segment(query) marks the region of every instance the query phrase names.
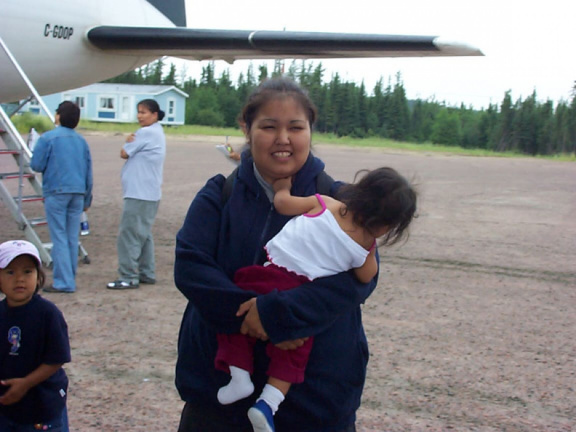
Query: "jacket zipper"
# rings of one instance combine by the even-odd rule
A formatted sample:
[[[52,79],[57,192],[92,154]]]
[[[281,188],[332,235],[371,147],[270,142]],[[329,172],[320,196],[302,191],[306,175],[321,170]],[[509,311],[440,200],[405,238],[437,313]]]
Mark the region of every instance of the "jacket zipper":
[[[264,241],[265,235],[267,232],[269,228],[271,217],[274,211],[274,206],[272,202],[270,205],[270,211],[268,212],[264,227],[263,227],[259,241],[260,247],[256,250],[255,255],[253,259],[253,265],[256,265],[258,262],[258,258],[264,246]]]

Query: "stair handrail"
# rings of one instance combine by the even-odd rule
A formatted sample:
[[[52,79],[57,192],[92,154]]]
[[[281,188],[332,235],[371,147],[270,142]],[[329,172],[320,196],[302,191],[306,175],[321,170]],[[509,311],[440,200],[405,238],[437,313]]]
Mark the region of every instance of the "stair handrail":
[[[47,115],[50,119],[52,123],[55,123],[55,119],[51,112],[48,109],[44,102],[35,88],[24,71],[20,66],[18,62],[9,49],[1,37],[0,38],[0,45],[7,55],[9,59],[27,86],[34,96],[36,100],[43,110]]]
[[[0,117],[4,126],[12,137],[18,141],[20,147],[27,155],[30,160],[32,156],[32,153],[26,144],[24,140],[10,119],[10,118],[1,105],[0,108]],[[11,150],[16,150],[15,148]]]

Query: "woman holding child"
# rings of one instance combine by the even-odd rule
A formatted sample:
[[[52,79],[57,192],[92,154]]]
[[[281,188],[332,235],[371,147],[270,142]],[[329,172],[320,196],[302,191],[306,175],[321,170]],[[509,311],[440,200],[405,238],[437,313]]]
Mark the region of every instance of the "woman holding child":
[[[188,300],[181,325],[175,385],[185,403],[178,431],[235,432],[256,430],[286,432],[355,432],[356,411],[360,405],[368,358],[368,348],[363,326],[360,306],[376,287],[377,276],[367,283],[360,283],[351,271],[320,278],[287,291],[275,291],[258,297],[246,314],[237,316],[238,306],[256,295],[241,289],[231,281],[240,267],[263,264],[267,258],[264,246],[292,218],[276,212],[273,203],[273,183],[279,179],[292,178],[291,195],[308,196],[317,193],[317,178],[324,169],[324,163],[311,154],[311,130],[316,118],[316,109],[304,91],[290,79],[280,78],[263,82],[250,97],[241,114],[241,121],[250,150],[244,152],[230,196],[223,195],[225,179],[221,174],[211,178],[193,200],[183,225],[177,236],[175,271],[175,283]],[[304,382],[292,386],[271,424],[258,429],[250,423],[247,413],[266,384],[269,360],[266,354],[266,343],[271,343],[282,349],[294,349],[302,345],[310,336],[314,336],[314,345],[308,360]],[[219,403],[217,391],[230,382],[230,376],[214,367],[218,334],[240,333],[260,339],[254,349],[253,395],[229,404]],[[341,183],[335,182],[323,195],[334,195]]]

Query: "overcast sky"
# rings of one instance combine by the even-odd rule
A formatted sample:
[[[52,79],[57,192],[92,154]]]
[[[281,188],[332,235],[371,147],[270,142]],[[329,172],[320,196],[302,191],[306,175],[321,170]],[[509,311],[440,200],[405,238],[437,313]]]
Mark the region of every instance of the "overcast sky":
[[[289,0],[285,1],[243,0],[187,0],[188,27],[264,30],[284,30],[395,34],[437,35],[475,45],[484,52],[485,57],[321,60],[326,70],[324,79],[328,82],[333,72],[338,72],[342,79],[359,83],[364,80],[367,90],[371,91],[380,76],[386,81],[400,71],[408,98],[433,99],[455,105],[464,104],[478,108],[486,107],[490,103],[500,104],[507,90],[511,90],[513,101],[527,97],[535,90],[540,101],[570,99],[572,87],[576,78],[574,15],[569,0],[549,0],[545,2],[531,2],[515,0],[492,0],[476,1],[454,0],[331,0]],[[240,61],[231,66],[224,62],[216,62],[216,77],[229,67],[234,80],[239,71],[245,71],[249,62]],[[194,77],[205,63],[188,62],[188,70]],[[255,66],[261,64],[263,60],[253,60]]]

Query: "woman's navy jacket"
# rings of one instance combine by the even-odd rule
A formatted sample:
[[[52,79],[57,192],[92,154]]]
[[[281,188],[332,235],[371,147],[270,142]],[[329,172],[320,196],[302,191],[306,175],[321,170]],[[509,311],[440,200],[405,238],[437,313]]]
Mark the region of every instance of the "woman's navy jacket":
[[[179,338],[175,385],[184,401],[221,410],[223,416],[244,426],[249,425],[246,413],[265,384],[268,359],[265,354],[265,342],[258,342],[255,351],[255,371],[253,377],[256,389],[251,397],[227,406],[220,405],[216,398],[217,389],[229,382],[229,375],[214,369],[214,359],[217,347],[215,333],[238,333],[243,318],[234,316],[239,305],[255,295],[237,287],[230,281],[238,268],[254,264],[263,264],[266,257],[263,247],[290,218],[276,212],[255,177],[252,158],[245,152],[230,198],[221,199],[225,176],[219,175],[211,178],[193,200],[183,225],[177,235],[174,277],[176,285],[189,301],[183,316]],[[351,271],[322,278],[288,291],[274,292],[258,297],[257,305],[261,321],[272,343],[310,336],[315,336],[314,346],[307,366],[304,384],[294,384],[274,417],[277,431],[331,431],[354,423],[365,379],[368,354],[367,342],[362,324],[360,306],[376,287],[376,277],[369,285],[358,282]],[[293,179],[292,195],[307,196],[316,193],[316,176],[325,168],[322,161],[310,155],[306,163]]]

